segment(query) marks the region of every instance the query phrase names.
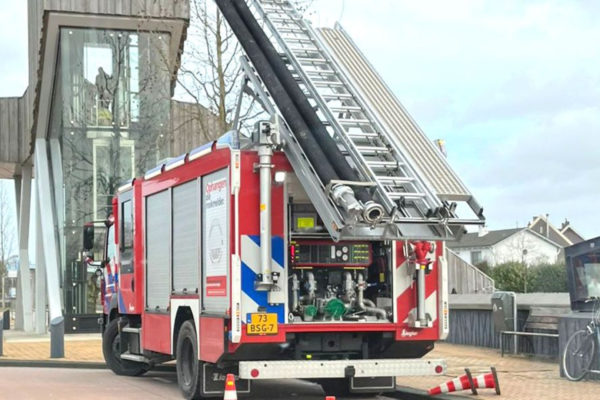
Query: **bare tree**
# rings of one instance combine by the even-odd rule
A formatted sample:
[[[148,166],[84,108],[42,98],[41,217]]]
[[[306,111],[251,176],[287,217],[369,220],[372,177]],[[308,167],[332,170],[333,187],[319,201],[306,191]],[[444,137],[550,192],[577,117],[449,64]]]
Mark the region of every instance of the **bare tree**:
[[[218,122],[217,137],[229,128],[231,121],[230,115],[235,106],[236,94],[234,90],[238,79],[238,68],[237,59],[241,53],[239,45],[232,31],[226,23],[213,1],[209,0],[191,0],[191,19],[187,34],[185,50],[179,72],[178,79],[179,88],[184,98],[205,107],[215,116]],[[209,130],[209,126],[204,124],[204,133]]]
[[[188,117],[175,121],[174,132],[180,125],[189,123],[193,120],[200,118],[194,125],[201,127],[198,135],[207,140],[212,140],[232,128],[241,88],[239,59],[243,51],[231,29],[212,0],[191,0],[191,19],[182,60],[177,79],[179,95],[183,99],[200,105],[210,113],[205,113],[198,107],[196,112],[190,112]],[[241,123],[252,123],[254,119],[264,111],[255,101],[242,102],[239,118]],[[308,12],[314,0],[289,0],[301,14]]]
[[[14,248],[16,235],[15,232],[15,227],[13,223],[12,211],[10,205],[8,191],[3,183],[0,183],[0,279],[6,275],[7,262]]]

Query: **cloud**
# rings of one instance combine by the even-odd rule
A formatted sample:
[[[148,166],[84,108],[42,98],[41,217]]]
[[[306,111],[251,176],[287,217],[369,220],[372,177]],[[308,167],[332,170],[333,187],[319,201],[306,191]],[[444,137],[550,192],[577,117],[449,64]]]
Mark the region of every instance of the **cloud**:
[[[590,9],[590,2],[530,1],[484,1],[437,2],[385,1],[370,4],[366,9],[362,2],[346,2],[343,24],[429,137],[446,139],[450,162],[487,211],[489,225],[493,228],[513,227],[518,220],[522,226],[534,215],[549,213],[556,223],[566,216],[587,236],[598,235],[599,217],[593,205],[600,196],[599,146],[595,142],[600,135],[600,52],[596,44],[600,41],[600,30],[595,17],[600,7]]]
[[[600,106],[559,112],[533,127],[517,132],[508,132],[504,141],[498,141],[489,144],[490,154],[481,154],[479,168],[471,168],[468,175],[471,188],[478,196],[481,203],[487,208],[490,226],[503,227],[515,220],[520,221],[522,226],[532,215],[550,213],[556,221],[569,218],[581,232],[588,236],[597,236],[600,217],[595,207],[600,196],[600,163]]]
[[[600,11],[600,2],[547,0],[465,1],[443,2],[439,1],[385,0],[372,1],[316,0],[314,25],[332,25],[338,18],[365,54],[430,138],[445,138],[451,163],[484,207],[492,228],[512,227],[518,220],[522,225],[534,215],[549,213],[554,221],[567,217],[586,236],[598,236],[600,218],[595,206],[599,199],[600,117],[600,25],[596,22]],[[0,54],[4,62],[0,64],[0,96],[21,95],[27,83],[26,2],[0,0]]]
[[[0,86],[0,96],[21,96],[24,92],[27,86],[28,77],[27,56],[28,49],[27,34],[27,19],[26,17],[27,1],[18,1],[0,0],[0,56],[3,61],[0,64],[0,75],[2,84]]]

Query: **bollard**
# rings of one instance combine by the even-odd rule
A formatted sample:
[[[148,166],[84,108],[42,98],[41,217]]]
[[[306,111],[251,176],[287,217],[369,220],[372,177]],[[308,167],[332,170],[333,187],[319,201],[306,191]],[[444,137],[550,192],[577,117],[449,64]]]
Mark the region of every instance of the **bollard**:
[[[50,358],[64,358],[64,318],[61,316],[55,318],[50,321],[49,332],[50,330],[50,341],[51,351]]]

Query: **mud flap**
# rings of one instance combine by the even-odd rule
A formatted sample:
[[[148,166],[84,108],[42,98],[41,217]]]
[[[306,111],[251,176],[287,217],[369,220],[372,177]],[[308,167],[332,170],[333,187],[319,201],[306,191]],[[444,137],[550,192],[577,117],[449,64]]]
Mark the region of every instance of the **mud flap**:
[[[202,396],[207,397],[223,397],[227,373],[231,373],[233,368],[226,368],[222,369],[211,363],[202,363],[202,375],[201,379],[202,385]],[[236,389],[238,394],[249,394],[251,390],[251,384],[250,380],[240,379],[236,367],[234,372]]]
[[[395,377],[350,377],[350,393],[370,393],[379,392],[394,391],[396,388],[395,381]]]

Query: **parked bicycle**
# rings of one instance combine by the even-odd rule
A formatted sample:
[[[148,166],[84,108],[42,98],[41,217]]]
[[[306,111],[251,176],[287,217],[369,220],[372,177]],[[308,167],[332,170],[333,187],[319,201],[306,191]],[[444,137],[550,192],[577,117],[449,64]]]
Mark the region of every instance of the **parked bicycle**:
[[[566,344],[562,358],[562,364],[563,370],[567,378],[572,381],[578,381],[582,379],[589,373],[600,374],[600,370],[592,369],[592,364],[596,358],[597,354],[597,349],[600,350],[600,298],[594,297],[585,301],[588,302],[594,302],[593,312],[591,320],[584,329],[577,331],[569,338]]]

